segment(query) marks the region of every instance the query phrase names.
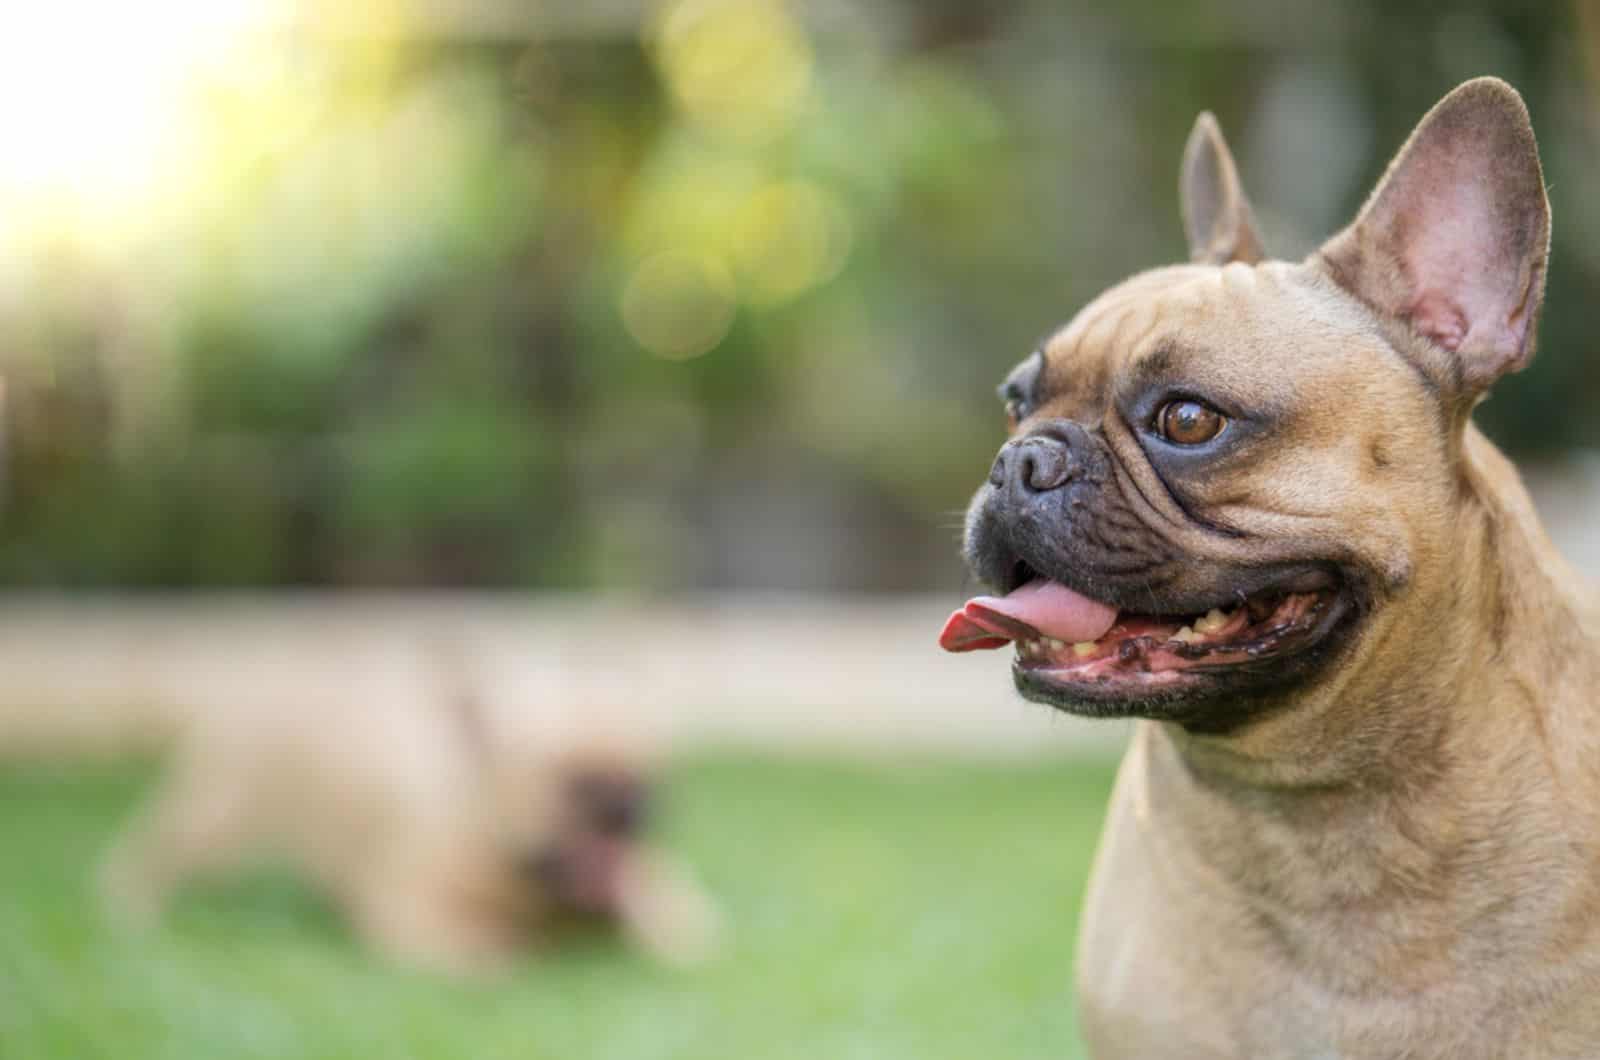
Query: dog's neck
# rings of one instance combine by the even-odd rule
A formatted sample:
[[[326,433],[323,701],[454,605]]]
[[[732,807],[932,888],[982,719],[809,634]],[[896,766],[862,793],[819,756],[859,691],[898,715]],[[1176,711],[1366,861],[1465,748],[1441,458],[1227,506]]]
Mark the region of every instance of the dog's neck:
[[[1509,915],[1514,903],[1576,901],[1575,895],[1491,893],[1484,881],[1515,881],[1531,867],[1577,858],[1573,828],[1593,830],[1591,806],[1600,792],[1600,712],[1592,710],[1589,690],[1600,677],[1594,613],[1570,572],[1546,542],[1520,483],[1498,452],[1472,430],[1465,488],[1475,493],[1446,540],[1453,576],[1418,579],[1439,586],[1434,598],[1396,604],[1399,621],[1433,624],[1429,638],[1393,638],[1419,656],[1409,665],[1353,665],[1327,696],[1267,718],[1252,731],[1221,738],[1194,736],[1175,726],[1145,721],[1138,729],[1125,782],[1170,857],[1183,859],[1249,908],[1281,910],[1290,925],[1362,911],[1409,909],[1406,929],[1436,941],[1475,917]],[[1403,682],[1374,687],[1364,673],[1408,674]],[[1449,882],[1450,892],[1418,891],[1416,881]],[[1554,876],[1582,882],[1582,871]]]

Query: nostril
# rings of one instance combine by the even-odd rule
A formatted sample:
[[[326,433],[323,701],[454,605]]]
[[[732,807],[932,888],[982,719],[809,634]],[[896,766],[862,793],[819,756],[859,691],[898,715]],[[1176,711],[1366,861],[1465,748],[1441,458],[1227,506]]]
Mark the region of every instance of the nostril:
[[[1043,492],[1059,488],[1072,477],[1073,461],[1070,450],[1059,441],[1048,438],[1037,438],[1030,441],[1027,447],[1019,456],[1021,464],[1018,470],[1020,483],[1029,490]]]

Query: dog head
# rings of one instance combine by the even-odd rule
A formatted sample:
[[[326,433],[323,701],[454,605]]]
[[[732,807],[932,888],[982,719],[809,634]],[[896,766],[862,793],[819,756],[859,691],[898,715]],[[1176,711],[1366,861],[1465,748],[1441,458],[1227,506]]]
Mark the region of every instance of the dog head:
[[[655,782],[642,762],[616,751],[587,750],[540,763],[519,793],[520,808],[501,809],[508,823],[520,818],[528,827],[513,828],[514,840],[508,844],[508,857],[514,871],[548,912],[559,915],[608,917],[618,913],[626,874],[646,841],[646,831],[655,801]]]
[[[647,832],[658,798],[654,772],[641,756],[607,746],[562,755],[539,779],[543,797],[535,800],[537,832],[527,837],[513,859],[516,872],[539,909],[547,929],[560,925],[597,924],[619,928],[624,936],[656,958],[674,965],[697,964],[715,955],[723,933],[717,907],[687,867],[651,842]]]
[[[561,721],[568,713],[517,709],[486,697],[480,662],[453,636],[431,641],[428,654],[438,703],[459,748],[465,820],[460,823],[464,840],[476,846],[496,889],[535,919],[572,915],[605,917],[617,913],[622,882],[645,842],[657,787],[652,756],[638,743],[595,722],[579,734]]]
[[[1023,694],[1075,712],[1173,719],[1197,730],[1226,730],[1355,665],[1418,592],[1449,583],[1452,522],[1467,499],[1462,467],[1471,409],[1495,380],[1525,364],[1531,355],[1549,245],[1549,213],[1533,134],[1520,96],[1497,79],[1461,85],[1424,117],[1352,224],[1299,264],[1265,259],[1231,156],[1212,117],[1201,115],[1184,154],[1180,189],[1193,263],[1144,272],[1105,292],[1017,366],[1000,388],[1012,431],[968,509],[964,554],[973,572],[999,595],[975,599],[951,617],[941,642],[952,651],[1017,644],[1014,677]]]

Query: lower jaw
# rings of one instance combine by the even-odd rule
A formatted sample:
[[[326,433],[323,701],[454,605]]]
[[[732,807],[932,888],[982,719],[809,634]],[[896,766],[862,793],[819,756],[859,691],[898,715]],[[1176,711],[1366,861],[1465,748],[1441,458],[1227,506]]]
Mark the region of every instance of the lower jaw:
[[[1012,671],[1017,689],[1024,698],[1073,716],[1097,719],[1137,719],[1175,724],[1196,735],[1226,736],[1267,715],[1275,713],[1290,700],[1290,693],[1300,678],[1286,674],[1271,675],[1224,671],[1189,673],[1163,680],[1084,685],[1056,682],[1019,666]]]
[[[1136,709],[1157,701],[1167,701],[1214,689],[1226,682],[1221,671],[1176,670],[1113,674],[1088,679],[1068,673],[1063,674],[1014,662],[1013,675],[1017,688],[1025,697],[1073,713],[1095,716],[1136,713]]]

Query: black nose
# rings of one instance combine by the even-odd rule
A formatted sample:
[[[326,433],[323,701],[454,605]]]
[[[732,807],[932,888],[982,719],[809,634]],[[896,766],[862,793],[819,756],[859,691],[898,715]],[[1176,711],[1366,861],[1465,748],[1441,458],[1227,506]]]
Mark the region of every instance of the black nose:
[[[1033,435],[1012,440],[1002,447],[992,467],[989,480],[993,485],[1021,493],[1039,493],[1057,489],[1072,479],[1076,468],[1076,461],[1070,448],[1063,441],[1049,436]]]

